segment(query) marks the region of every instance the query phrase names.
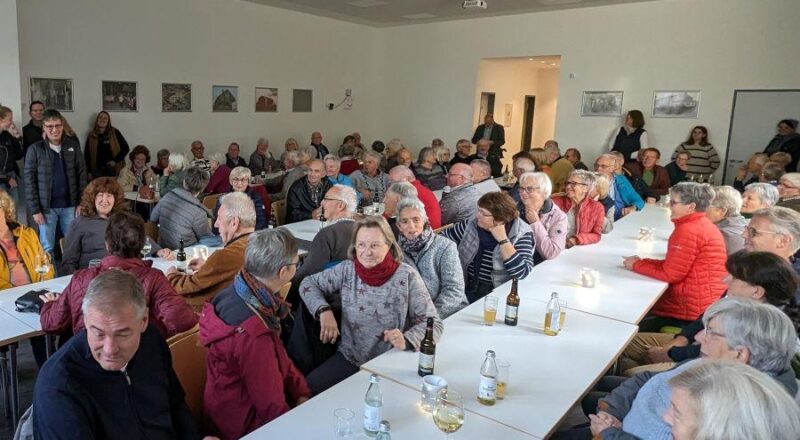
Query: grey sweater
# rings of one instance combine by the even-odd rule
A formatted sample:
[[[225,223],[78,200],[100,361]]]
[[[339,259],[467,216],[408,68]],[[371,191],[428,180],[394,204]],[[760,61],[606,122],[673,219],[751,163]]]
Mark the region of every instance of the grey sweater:
[[[65,243],[63,251],[62,269],[65,274],[71,274],[79,269],[84,269],[88,267],[91,260],[96,259],[101,259],[108,254],[105,243],[105,233],[108,223],[108,219],[97,216],[93,217],[89,217],[77,216],[71,224],[68,232],[65,236]]]
[[[730,255],[744,248],[744,238],[741,236],[749,221],[740,215],[736,217],[728,217],[720,221],[716,225],[722,234],[726,246],[727,254]]]
[[[477,188],[472,184],[466,184],[447,193],[443,193],[440,203],[442,225],[446,225],[459,222],[475,216],[477,212],[477,203],[481,195]]]
[[[333,297],[340,294],[342,305],[341,340],[339,351],[350,362],[359,366],[391,349],[392,345],[384,340],[383,330],[402,329],[406,340],[416,351],[424,337],[427,317],[434,317],[434,338],[437,342],[443,331],[443,324],[418,272],[406,263],[401,263],[392,277],[381,286],[375,287],[363,283],[356,273],[353,261],[348,260],[322,272],[306,277],[300,287],[301,296],[312,315],[321,307],[329,304]]]
[[[193,195],[183,188],[175,188],[162,198],[152,211],[150,221],[159,224],[159,244],[163,247],[176,250],[179,246],[179,240],[183,238],[185,247],[196,244],[202,237],[213,235],[209,220],[213,217],[211,212]]]
[[[465,286],[456,244],[443,236],[433,235],[431,239],[414,259],[410,254],[405,253],[405,262],[417,269],[423,280],[441,318],[444,319],[468,305],[467,299],[465,295]]]

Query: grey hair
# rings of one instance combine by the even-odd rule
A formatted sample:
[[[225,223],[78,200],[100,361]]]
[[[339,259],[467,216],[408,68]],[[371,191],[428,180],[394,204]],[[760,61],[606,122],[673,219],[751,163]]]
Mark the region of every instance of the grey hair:
[[[404,165],[397,165],[389,170],[390,175],[394,174],[408,179],[412,179],[415,177],[413,173],[410,168]]]
[[[546,173],[542,172],[524,172],[520,177],[519,181],[521,186],[527,181],[533,181],[544,198],[548,198],[552,192],[552,183],[549,177]]]
[[[401,198],[418,198],[418,193],[415,187],[411,183],[403,181],[392,183],[386,191],[397,195]]]
[[[442,162],[444,157],[445,153],[450,154],[450,152],[449,148],[443,145],[442,146],[438,146],[434,148],[434,150],[436,157],[439,162]]]
[[[415,198],[402,198],[398,203],[395,211],[398,218],[404,209],[417,209],[421,217],[426,224],[429,220],[423,203],[419,199]]]
[[[789,208],[773,206],[773,207],[759,210],[753,213],[753,218],[758,217],[766,219],[770,224],[770,230],[776,233],[786,235],[792,237],[792,252],[795,253],[800,249],[800,213]]]
[[[168,165],[172,167],[176,172],[183,170],[186,165],[186,158],[183,153],[175,152],[170,152],[169,155]]]
[[[577,169],[572,171],[569,176],[571,177],[573,176],[577,177],[581,179],[583,183],[587,185],[587,190],[590,191],[594,189],[597,179],[594,172],[589,172],[591,171]]]
[[[763,205],[770,207],[774,206],[777,202],[779,198],[779,193],[776,187],[772,184],[760,182],[756,182],[750,184],[745,187],[745,191],[750,191],[756,195],[757,195]]]
[[[186,190],[193,194],[198,194],[203,191],[208,184],[210,177],[209,172],[199,167],[191,167],[186,170],[183,182],[183,185]]]
[[[785,179],[795,187],[800,187],[800,172],[789,172],[791,173],[787,173],[780,177],[779,182]]]
[[[715,318],[719,325],[729,347],[733,349],[740,347],[747,348],[750,355],[748,363],[752,367],[769,374],[774,375],[780,374],[790,366],[790,362],[795,353],[797,337],[797,332],[791,319],[782,311],[771,304],[759,303],[750,299],[729,297],[725,297],[712,304],[706,311],[703,317],[703,323],[706,328],[711,319]]]
[[[524,169],[524,172],[532,172],[536,170],[535,164],[533,160],[527,157],[521,156],[516,159],[513,164],[514,168],[518,167]]]
[[[487,160],[478,158],[477,159],[473,159],[470,163],[470,165],[476,165],[480,168],[490,176],[491,176],[491,166]]]
[[[425,147],[420,150],[418,157],[418,163],[421,163],[425,161],[428,157],[432,157],[435,162],[436,158],[435,150],[431,147]]]
[[[680,196],[680,202],[684,204],[695,203],[695,212],[705,212],[712,202],[715,196],[714,189],[708,184],[692,182],[680,182],[670,188],[670,193],[671,197]]]
[[[244,269],[263,282],[268,282],[278,276],[281,268],[293,264],[298,252],[298,246],[296,240],[288,230],[281,228],[275,229],[266,229],[253,233],[249,237],[245,254]]]
[[[269,140],[265,137],[259,137],[257,141],[257,145],[269,145]]]
[[[555,153],[553,152],[560,154],[560,149],[557,142],[552,140],[548,141],[547,142],[545,146],[544,149],[547,153]]]
[[[340,197],[343,203],[345,203],[347,212],[353,213],[357,210],[358,206],[358,199],[355,190],[351,186],[347,185],[339,184],[334,184],[331,189],[337,189]]]
[[[226,163],[226,161],[222,153],[216,152],[211,154],[208,158],[210,161],[214,161],[221,165],[227,164]]]
[[[296,150],[290,150],[292,151],[287,151],[285,154],[285,158],[291,161],[295,166],[299,164],[301,160],[300,156],[300,152]]]
[[[367,157],[375,159],[378,163],[379,165],[382,160],[383,156],[383,155],[373,150],[369,150],[364,153],[364,159],[369,158]]]
[[[241,227],[248,228],[254,228],[256,224],[257,218],[254,203],[248,194],[236,191],[223,195],[220,201],[220,207],[225,206],[228,217],[233,218],[238,218]]]
[[[147,309],[143,286],[139,280],[132,274],[118,269],[112,269],[100,273],[89,284],[81,305],[81,310],[85,318],[91,308],[105,315],[116,316],[124,305],[129,305],[135,308],[137,319],[143,319]]]
[[[740,363],[728,360],[709,360],[696,363],[671,379],[668,385],[686,390],[692,399],[696,417],[696,430],[692,438],[697,440],[746,439],[795,440],[800,429],[800,409],[784,389],[774,379],[763,373]]]
[[[252,171],[247,167],[241,166],[237,166],[231,170],[230,174],[229,179],[240,178],[247,177],[249,180],[252,176]]]
[[[740,215],[740,211],[742,204],[742,198],[740,193],[734,188],[730,186],[716,186],[714,188],[715,196],[711,204],[713,207],[726,210],[725,217],[737,217]]]
[[[323,161],[333,161],[337,163],[341,163],[341,159],[337,156],[333,154],[328,154],[324,157]]]

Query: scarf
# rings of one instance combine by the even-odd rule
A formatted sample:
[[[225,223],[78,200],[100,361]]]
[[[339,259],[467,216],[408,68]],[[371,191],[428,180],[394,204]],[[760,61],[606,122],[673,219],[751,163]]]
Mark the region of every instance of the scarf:
[[[283,300],[278,294],[271,293],[263,284],[245,270],[243,268],[235,278],[234,283],[234,289],[237,295],[244,300],[247,305],[259,316],[268,328],[276,332],[280,335],[281,331],[281,320],[285,318],[289,315],[290,308],[288,303]]]
[[[481,263],[484,253],[487,250],[493,252],[498,244],[491,232],[477,225],[479,244],[475,259],[473,260],[475,279],[479,278]],[[512,223],[506,223],[505,228],[507,233],[511,230]]]
[[[390,251],[386,255],[383,261],[374,267],[370,268],[366,268],[359,262],[358,257],[354,258],[354,264],[357,276],[366,284],[370,286],[377,287],[381,286],[393,276],[399,266],[399,262],[395,261]]]
[[[428,222],[426,223],[422,233],[418,236],[412,239],[408,239],[401,233],[399,236],[399,243],[404,252],[410,255],[415,260],[422,250],[433,237],[433,231]]]

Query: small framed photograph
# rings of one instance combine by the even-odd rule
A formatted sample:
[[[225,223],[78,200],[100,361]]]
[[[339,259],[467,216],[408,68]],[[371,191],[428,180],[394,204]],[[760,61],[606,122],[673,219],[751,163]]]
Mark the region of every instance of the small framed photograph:
[[[653,117],[660,118],[679,118],[696,119],[698,115],[701,93],[699,90],[682,90],[678,91],[655,91],[653,105]]]
[[[102,107],[104,111],[115,112],[138,112],[137,82],[127,81],[102,81],[102,94],[103,98]]]
[[[30,77],[30,96],[31,102],[36,101],[40,101],[44,103],[45,109],[52,109],[69,112],[73,111],[73,79],[49,78],[38,78]]]
[[[161,100],[162,98],[162,112],[191,112],[192,108],[192,89],[191,84],[169,83],[162,83]]]
[[[238,86],[232,86],[212,85],[212,112],[238,112]]]
[[[312,112],[312,103],[313,91],[309,89],[293,89],[293,112]]]
[[[255,87],[255,112],[277,112],[278,104],[278,88],[259,87]]]
[[[623,91],[584,91],[582,99],[581,116],[595,116],[618,117],[622,115]]]

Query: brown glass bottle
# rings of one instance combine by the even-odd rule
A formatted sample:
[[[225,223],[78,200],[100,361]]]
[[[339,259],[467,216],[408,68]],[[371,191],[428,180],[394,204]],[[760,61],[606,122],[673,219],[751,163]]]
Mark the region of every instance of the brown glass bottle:
[[[512,326],[516,326],[518,322],[518,314],[520,302],[520,298],[518,294],[518,280],[513,278],[511,290],[507,297],[506,302],[505,316],[504,321],[506,325]]]
[[[433,374],[434,370],[436,346],[433,337],[433,328],[434,320],[432,317],[428,317],[425,337],[420,344],[419,355],[418,372],[419,376],[424,376]]]

